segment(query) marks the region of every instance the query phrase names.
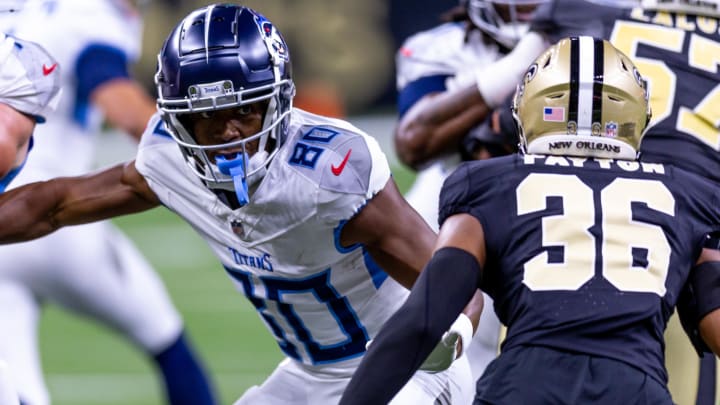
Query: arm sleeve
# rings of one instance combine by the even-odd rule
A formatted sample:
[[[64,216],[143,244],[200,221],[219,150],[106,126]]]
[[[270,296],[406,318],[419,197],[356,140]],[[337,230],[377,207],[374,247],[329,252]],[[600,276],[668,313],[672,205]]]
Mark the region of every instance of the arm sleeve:
[[[450,326],[476,291],[481,275],[481,268],[475,257],[461,249],[449,247],[438,250],[421,274],[404,305],[390,318],[377,335],[345,391],[339,404],[387,404],[413,375],[437,344],[443,334]]]
[[[698,326],[701,319],[709,313],[720,307],[720,294],[716,293],[720,290],[720,262],[706,262],[697,266],[692,269],[686,284],[678,299],[677,307],[679,319],[685,331],[698,354],[702,356],[703,352],[710,352],[710,350],[703,341],[700,335]]]

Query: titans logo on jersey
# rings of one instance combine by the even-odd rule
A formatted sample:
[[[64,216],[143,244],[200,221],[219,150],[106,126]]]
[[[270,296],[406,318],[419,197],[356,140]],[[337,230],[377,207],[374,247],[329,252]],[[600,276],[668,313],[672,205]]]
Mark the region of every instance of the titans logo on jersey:
[[[570,35],[588,35],[606,38],[632,59],[649,85],[653,120],[640,148],[642,161],[671,163],[720,183],[720,73],[717,68],[720,61],[720,37],[718,20],[710,17],[698,17],[665,12],[645,11],[638,9],[622,9],[576,0],[558,0],[538,14],[534,23],[534,29],[547,34],[551,42]]]
[[[463,164],[445,183],[441,195],[440,221],[459,213],[468,213],[480,220],[486,237],[487,261],[481,287],[493,298],[498,316],[509,327],[503,350],[523,345],[537,345],[610,358],[638,367],[663,384],[668,380],[664,365],[663,332],[692,266],[700,252],[704,234],[720,226],[720,213],[716,208],[720,194],[707,192],[714,188],[706,180],[685,171],[661,164],[632,161],[599,160],[553,156],[513,156]]]

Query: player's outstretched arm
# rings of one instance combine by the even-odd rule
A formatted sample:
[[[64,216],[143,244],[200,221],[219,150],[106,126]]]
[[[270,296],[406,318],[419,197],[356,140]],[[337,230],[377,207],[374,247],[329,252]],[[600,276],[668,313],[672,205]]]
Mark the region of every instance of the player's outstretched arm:
[[[58,178],[43,182],[32,183],[9,191],[0,196],[0,243],[10,243],[33,239],[46,235],[64,226],[93,222],[122,215],[140,212],[157,206],[161,203],[151,190],[144,179],[137,171],[133,161],[83,176]]]

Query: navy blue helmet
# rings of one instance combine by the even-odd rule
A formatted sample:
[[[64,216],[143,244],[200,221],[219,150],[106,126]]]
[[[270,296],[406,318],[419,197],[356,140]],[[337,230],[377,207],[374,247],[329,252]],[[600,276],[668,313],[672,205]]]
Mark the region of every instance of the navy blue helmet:
[[[274,25],[261,14],[247,7],[229,4],[215,4],[198,9],[190,13],[175,27],[166,40],[158,56],[158,69],[155,77],[158,93],[158,107],[171,134],[178,143],[189,166],[212,191],[224,190],[235,193],[242,199],[242,186],[247,191],[246,180],[261,175],[284,141],[295,89],[291,74],[290,54],[284,40]],[[261,131],[244,139],[217,145],[199,145],[190,130],[183,123],[182,114],[200,113],[243,106],[267,99],[268,104]],[[210,159],[206,151],[234,149],[243,149],[239,159],[232,163]],[[251,157],[245,152],[248,142],[259,142],[258,152]]]

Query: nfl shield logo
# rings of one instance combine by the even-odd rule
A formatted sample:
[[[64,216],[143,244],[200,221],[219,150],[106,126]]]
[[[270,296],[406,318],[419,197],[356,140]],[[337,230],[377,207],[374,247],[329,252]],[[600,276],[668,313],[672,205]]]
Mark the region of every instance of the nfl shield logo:
[[[607,122],[605,126],[605,136],[608,137],[613,137],[613,138],[617,136],[617,130],[618,126],[617,123],[610,121],[612,122]]]
[[[232,220],[230,224],[232,231],[238,236],[242,238],[244,235],[244,230],[242,222],[238,220]]]

